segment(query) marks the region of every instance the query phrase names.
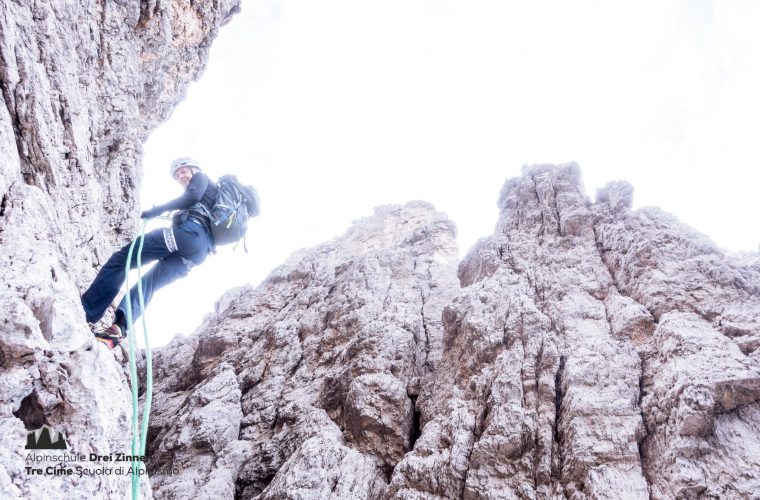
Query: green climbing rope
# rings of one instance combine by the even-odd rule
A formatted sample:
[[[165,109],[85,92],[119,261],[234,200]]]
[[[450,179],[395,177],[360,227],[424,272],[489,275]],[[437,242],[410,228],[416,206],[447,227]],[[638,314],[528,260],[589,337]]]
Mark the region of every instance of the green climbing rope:
[[[152,357],[148,337],[141,277],[141,270],[142,266],[141,257],[144,241],[144,235],[147,219],[140,228],[139,236],[132,241],[128,252],[126,266],[126,308],[131,387],[132,391],[132,407],[133,411],[131,452],[132,456],[145,454],[149,416],[152,402]],[[138,281],[138,296],[142,317],[146,356],[146,395],[143,414],[141,431],[138,435],[139,422],[138,405],[138,388],[135,349],[135,337],[133,325],[129,278],[130,265],[135,244],[139,240],[140,242],[137,255]],[[136,500],[138,496],[140,478],[143,473],[142,462],[133,461],[131,466],[132,474],[132,499]]]

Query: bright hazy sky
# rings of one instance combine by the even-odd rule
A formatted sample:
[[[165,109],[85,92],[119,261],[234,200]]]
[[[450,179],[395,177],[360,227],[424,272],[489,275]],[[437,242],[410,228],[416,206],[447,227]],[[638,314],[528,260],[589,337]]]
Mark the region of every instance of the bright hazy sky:
[[[249,254],[224,248],[183,280],[159,291],[146,313],[153,346],[165,344],[176,332],[191,334],[224,291],[249,282],[255,286],[297,249],[316,245],[343,233],[353,220],[372,214],[374,206],[420,199],[431,202],[458,225],[461,256],[480,238],[492,234],[498,214],[495,200],[506,179],[519,175],[523,164],[579,162],[591,200],[597,189],[610,180],[624,179],[634,184],[634,207],[656,204],[728,249],[757,251],[760,239],[757,198],[760,133],[760,1],[593,1],[357,0],[242,0],[242,10],[221,32],[211,48],[208,68],[165,124],[153,133],[145,147],[142,201],[144,209],[182,194],[181,189],[168,175],[168,165],[177,156],[195,157],[213,178],[229,172],[257,187],[262,199],[262,216],[252,221],[248,238]]]

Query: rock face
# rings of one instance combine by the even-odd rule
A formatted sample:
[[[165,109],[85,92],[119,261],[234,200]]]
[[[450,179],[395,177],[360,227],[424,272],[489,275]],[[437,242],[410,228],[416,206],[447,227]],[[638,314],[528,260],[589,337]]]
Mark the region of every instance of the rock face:
[[[388,491],[392,496],[414,497],[422,493],[441,497],[678,498],[752,498],[760,492],[758,433],[760,374],[756,350],[760,313],[757,268],[732,264],[711,242],[655,208],[630,211],[632,188],[625,183],[610,183],[591,205],[583,194],[578,167],[533,166],[505,185],[500,198],[501,216],[494,236],[481,241],[463,261],[458,271],[464,289],[444,311],[444,354],[438,371],[419,397],[423,433],[415,447],[396,468]]]
[[[152,475],[155,494],[161,498],[185,498],[197,491],[201,497],[279,498],[294,497],[379,498],[383,493],[394,467],[411,448],[419,428],[414,408],[421,381],[434,372],[442,355],[442,310],[457,291],[455,229],[452,223],[425,203],[410,203],[402,207],[381,207],[372,217],[357,222],[346,235],[314,249],[298,253],[271,274],[260,287],[233,290],[219,300],[216,311],[192,337],[176,339],[153,358],[157,379],[150,433],[152,451],[149,470],[180,470],[178,477]]]
[[[709,240],[657,209],[631,210],[632,187],[623,181],[606,185],[593,204],[585,197],[577,165],[533,166],[505,184],[498,203],[502,213],[494,235],[479,242],[456,269],[453,225],[421,203],[378,209],[374,216],[356,223],[344,237],[294,256],[259,287],[235,290],[220,299],[216,310],[191,338],[178,338],[155,357],[158,383],[151,432],[151,471],[176,469],[179,475],[152,479],[157,498],[183,498],[191,494],[248,498],[756,498],[760,490],[760,324],[760,276],[757,255],[736,259],[722,254]]]
[[[124,236],[133,233],[141,173],[141,145],[148,133],[170,114],[190,80],[197,77],[205,65],[209,45],[220,27],[238,8],[239,0],[164,0],[132,1],[58,0],[39,2],[8,0],[0,5],[0,225],[0,436],[0,498],[51,496],[70,499],[75,488],[78,496],[122,495],[129,479],[102,476],[94,478],[34,477],[24,473],[26,430],[47,425],[65,434],[71,450],[103,454],[126,450],[129,437],[123,434],[131,416],[130,394],[122,369],[110,354],[95,347],[79,304],[79,296],[116,246],[124,243]]]
[[[459,263],[453,223],[424,202],[380,208],[331,242],[295,254],[260,285],[228,291],[192,337],[178,338],[154,354],[155,389],[148,447],[150,482],[143,482],[143,496],[161,498],[406,498],[627,498],[758,498],[760,494],[760,254],[725,255],[709,240],[658,209],[631,210],[633,188],[625,182],[610,182],[591,202],[585,195],[577,165],[534,165],[504,185],[498,203],[501,215],[493,235],[483,239]],[[0,7],[1,98],[0,115],[0,498],[123,498],[130,485],[128,476],[30,476],[24,445],[49,441],[78,454],[128,452],[131,405],[123,355],[95,344],[84,321],[78,298],[110,253],[134,228],[141,142],[181,98],[188,81],[201,72],[210,40],[237,9],[237,0],[58,1],[3,3]],[[47,424],[47,437],[26,434]]]

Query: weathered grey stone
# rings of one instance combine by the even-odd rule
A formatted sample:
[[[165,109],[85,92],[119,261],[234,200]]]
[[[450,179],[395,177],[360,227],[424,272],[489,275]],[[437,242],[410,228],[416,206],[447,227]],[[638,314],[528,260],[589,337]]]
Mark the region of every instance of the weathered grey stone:
[[[149,132],[166,119],[183,96],[190,80],[199,76],[204,67],[209,45],[220,27],[237,10],[239,1],[155,1],[131,2],[54,0],[42,2],[8,1],[0,5],[0,272],[0,433],[0,498],[95,498],[122,498],[129,487],[129,478],[122,476],[33,476],[26,473],[26,431],[43,423],[65,434],[71,452],[106,454],[129,451],[130,397],[124,369],[104,347],[94,342],[79,305],[79,296],[114,249],[135,229],[141,169],[142,144]],[[144,481],[144,494],[150,497],[149,482]],[[124,361],[123,352],[116,352],[117,360]]]
[[[641,400],[650,433],[643,450],[654,494],[664,497],[684,497],[700,495],[750,497],[760,486],[760,475],[739,473],[733,481],[727,483],[725,474],[736,467],[746,467],[755,471],[760,453],[753,445],[735,439],[717,440],[716,417],[736,413],[741,406],[751,413],[760,407],[760,365],[742,353],[734,342],[714,329],[708,322],[692,313],[669,312],[662,317],[654,336],[657,353],[648,360],[649,374],[643,381],[647,395]],[[723,461],[733,454],[739,462]]]
[[[401,498],[412,493],[471,498],[508,498],[592,495],[611,498],[623,492],[630,498],[649,496],[637,446],[646,434],[638,404],[641,363],[633,343],[628,340],[647,314],[624,300],[608,301],[618,319],[613,331],[604,299],[614,291],[613,280],[601,259],[595,239],[593,208],[583,195],[578,167],[573,164],[561,167],[537,166],[524,169],[523,176],[507,182],[498,202],[503,211],[494,236],[479,243],[460,265],[460,277],[467,286],[444,312],[446,349],[434,380],[429,380],[418,402],[422,412],[422,443],[428,433],[450,432],[450,421],[464,414],[475,424],[458,432],[470,435],[459,441],[466,445],[455,450],[450,440],[433,438],[433,450],[413,449],[396,469],[388,492]],[[463,468],[435,471],[440,465],[418,456],[454,455]],[[433,475],[446,477],[433,484],[419,479]]]
[[[610,211],[614,213],[624,209],[629,209],[632,207],[633,195],[633,186],[629,183],[625,181],[614,181],[609,183],[597,191],[596,204],[607,204]]]
[[[231,490],[243,498],[326,498],[333,494],[341,498],[377,498],[383,494],[390,472],[410,449],[415,430],[415,386],[435,369],[442,352],[442,308],[457,291],[455,226],[426,203],[413,202],[401,207],[380,207],[373,216],[357,222],[345,235],[312,250],[297,252],[258,288],[244,287],[231,291],[217,302],[217,315],[208,317],[195,336],[177,339],[156,353],[155,417],[152,422],[154,453],[148,470],[178,468],[180,476],[152,481],[157,496],[183,499],[218,473],[213,463],[230,462],[233,472],[225,477],[223,495]],[[234,376],[226,385],[240,388],[236,401],[231,395],[213,413],[222,416],[242,411],[242,418],[222,417],[233,438],[215,446],[202,436],[225,435],[218,421],[198,417],[211,402],[196,395],[209,380],[216,381],[223,365],[225,377]],[[242,449],[240,461],[229,459]]]

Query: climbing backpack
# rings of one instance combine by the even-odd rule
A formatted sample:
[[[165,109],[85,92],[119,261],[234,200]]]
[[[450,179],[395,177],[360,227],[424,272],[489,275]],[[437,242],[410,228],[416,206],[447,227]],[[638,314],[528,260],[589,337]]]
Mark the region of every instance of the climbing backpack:
[[[223,175],[218,182],[218,191],[213,205],[208,215],[211,231],[215,245],[224,245],[236,242],[244,238],[247,230],[249,218],[258,216],[260,211],[260,204],[258,195],[254,187],[244,185],[233,175]],[[244,239],[244,247],[247,253],[247,250]]]

